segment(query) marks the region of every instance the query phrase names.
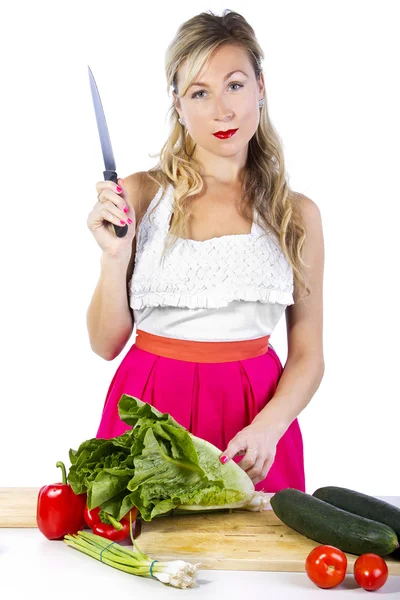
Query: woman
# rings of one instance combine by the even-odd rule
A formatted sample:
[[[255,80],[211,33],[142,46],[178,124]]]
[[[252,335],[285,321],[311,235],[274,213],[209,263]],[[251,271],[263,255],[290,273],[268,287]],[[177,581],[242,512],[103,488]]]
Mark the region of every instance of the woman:
[[[221,462],[234,459],[248,474],[258,491],[275,492],[290,486],[305,491],[303,441],[297,418],[319,387],[324,371],[322,340],[322,297],[324,250],[320,212],[313,200],[290,190],[285,175],[282,147],[268,116],[261,62],[264,56],[250,25],[236,12],[224,10],[223,17],[204,12],[183,23],[166,52],[166,75],[173,97],[170,132],[156,167],[118,180],[97,183],[98,201],[88,217],[88,225],[102,250],[100,278],[88,310],[87,319],[91,348],[106,360],[113,360],[126,346],[136,322],[138,336],[118,368],[107,393],[97,437],[108,438],[120,435],[130,427],[118,418],[118,401],[125,392],[170,414],[191,432],[221,449]],[[288,356],[284,369],[268,339],[284,312],[287,320]],[[117,238],[109,224],[129,224],[126,237]]]

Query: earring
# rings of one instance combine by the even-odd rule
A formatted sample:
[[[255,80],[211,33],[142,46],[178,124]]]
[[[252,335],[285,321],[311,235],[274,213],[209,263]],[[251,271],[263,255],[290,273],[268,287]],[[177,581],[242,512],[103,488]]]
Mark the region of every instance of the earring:
[[[264,98],[263,98],[259,100],[259,107],[261,108],[264,104]]]
[[[180,124],[184,126],[185,124],[184,118],[183,120],[180,116],[178,120]]]

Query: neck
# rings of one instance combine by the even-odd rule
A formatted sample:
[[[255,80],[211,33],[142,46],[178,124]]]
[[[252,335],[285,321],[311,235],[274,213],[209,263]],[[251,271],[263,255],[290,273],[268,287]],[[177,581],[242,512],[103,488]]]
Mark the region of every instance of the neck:
[[[237,154],[230,157],[225,157],[217,156],[200,148],[199,147],[194,157],[200,166],[200,174],[204,180],[207,180],[211,183],[215,183],[231,187],[239,187],[242,185],[247,168],[247,149]]]

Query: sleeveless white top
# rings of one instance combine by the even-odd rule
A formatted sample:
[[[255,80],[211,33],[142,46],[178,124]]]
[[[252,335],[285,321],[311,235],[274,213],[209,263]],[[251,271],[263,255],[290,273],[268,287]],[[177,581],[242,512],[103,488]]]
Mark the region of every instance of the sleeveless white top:
[[[179,238],[161,261],[164,242],[168,232],[174,207],[173,187],[170,183],[163,199],[149,218],[149,214],[160,199],[163,191],[161,187],[151,202],[138,228],[136,250],[133,274],[128,284],[129,301],[137,328],[156,335],[196,341],[235,341],[259,338],[271,334],[288,305],[294,304],[293,295],[293,270],[281,250],[278,240],[273,232],[265,233],[258,221],[258,212],[254,209],[251,233],[226,235],[202,241]]]

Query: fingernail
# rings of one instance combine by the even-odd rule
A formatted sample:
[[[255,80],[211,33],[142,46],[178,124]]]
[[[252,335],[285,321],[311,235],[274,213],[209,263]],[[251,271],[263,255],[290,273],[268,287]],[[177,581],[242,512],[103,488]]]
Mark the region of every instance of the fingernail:
[[[127,220],[128,224],[132,224],[133,221],[129,218]]]
[[[122,188],[121,187],[117,185],[116,188],[117,192],[121,192],[122,190]]]
[[[120,220],[120,224],[123,225],[127,224],[122,220]]]
[[[224,455],[223,454],[220,458],[220,462],[223,464],[225,464],[228,460],[228,456]]]
[[[125,207],[123,209],[125,213],[128,213],[129,210],[127,206],[123,206]]]

